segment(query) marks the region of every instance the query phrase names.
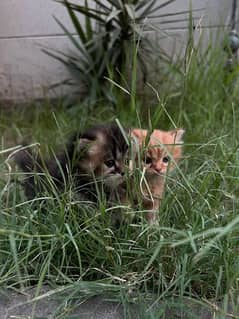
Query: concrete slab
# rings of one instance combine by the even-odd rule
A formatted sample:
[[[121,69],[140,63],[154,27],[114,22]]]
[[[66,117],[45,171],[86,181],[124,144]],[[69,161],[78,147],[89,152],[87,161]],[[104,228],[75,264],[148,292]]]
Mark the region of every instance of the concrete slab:
[[[0,319],[51,319],[60,317],[61,318],[99,319],[120,319],[124,318],[122,305],[112,302],[107,301],[102,297],[94,297],[84,302],[77,302],[77,300],[72,304],[67,300],[69,296],[56,293],[52,294],[50,287],[45,286],[41,289],[39,297],[35,297],[36,292],[36,288],[28,289],[22,293],[17,293],[10,290],[5,290],[0,293]],[[65,313],[65,317],[61,316]],[[36,301],[32,302],[35,298]]]
[[[217,310],[217,306],[212,304],[211,306],[207,307],[195,303],[188,300],[183,303],[175,299],[168,302],[146,302],[142,297],[142,302],[129,304],[125,308],[123,303],[110,301],[106,297],[102,296],[93,297],[85,300],[71,296],[65,291],[61,292],[60,289],[53,290],[48,286],[44,286],[36,298],[36,288],[25,289],[24,293],[18,293],[11,290],[4,290],[0,291],[0,319],[90,319],[170,319],[215,319],[238,318],[238,316],[234,315],[230,312],[232,307],[228,307],[226,313]]]

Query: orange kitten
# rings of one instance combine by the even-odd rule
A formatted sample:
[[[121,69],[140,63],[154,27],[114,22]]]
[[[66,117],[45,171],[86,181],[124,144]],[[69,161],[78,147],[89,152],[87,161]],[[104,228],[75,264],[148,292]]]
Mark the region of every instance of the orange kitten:
[[[130,161],[130,170],[137,168],[141,168],[143,173],[144,179],[142,180],[143,206],[147,210],[146,219],[151,224],[155,223],[156,219],[156,213],[159,209],[164,190],[165,181],[165,177],[167,173],[172,171],[175,167],[175,164],[179,161],[182,156],[182,149],[184,130],[181,128],[169,131],[154,130],[149,137],[148,131],[143,129],[132,129],[130,135],[131,134],[134,153],[134,159]]]

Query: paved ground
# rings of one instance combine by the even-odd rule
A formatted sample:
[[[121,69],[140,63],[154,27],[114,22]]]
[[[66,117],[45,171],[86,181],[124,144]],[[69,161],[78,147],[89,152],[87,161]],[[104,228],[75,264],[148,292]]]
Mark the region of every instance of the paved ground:
[[[122,304],[107,301],[102,297],[94,297],[82,303],[75,301],[76,306],[72,307],[72,304],[66,302],[62,303],[66,296],[58,296],[58,294],[50,295],[50,287],[44,286],[41,291],[41,296],[39,300],[34,303],[31,301],[34,297],[35,293],[35,289],[29,289],[23,294],[16,293],[12,291],[0,291],[0,319],[69,319],[152,319],[180,319],[214,319],[239,318],[235,316],[215,315],[212,310],[203,308],[200,306],[191,305],[187,303],[181,308],[178,306],[166,306],[163,304],[159,304],[152,310],[146,312],[146,308],[134,304],[127,308],[128,312],[126,312]]]
[[[123,315],[122,306],[118,305],[114,303],[105,301],[99,297],[95,297],[77,306],[74,310],[70,311],[71,306],[66,304],[64,310],[64,306],[62,303],[62,295],[59,299],[57,295],[46,297],[32,304],[31,299],[34,298],[35,290],[31,289],[24,294],[20,294],[10,291],[5,291],[0,294],[0,319],[50,319],[57,318],[61,314],[62,316],[65,311],[65,316],[59,318],[100,319],[120,319],[124,318]],[[41,292],[41,295],[46,293],[50,290],[48,287],[44,287]]]

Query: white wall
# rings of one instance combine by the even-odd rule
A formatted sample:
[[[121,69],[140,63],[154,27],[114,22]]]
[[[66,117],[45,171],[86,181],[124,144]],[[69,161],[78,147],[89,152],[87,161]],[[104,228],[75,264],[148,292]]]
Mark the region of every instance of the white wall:
[[[13,98],[36,98],[44,96],[47,92],[47,88],[52,84],[68,77],[67,69],[59,63],[42,52],[42,47],[68,50],[69,42],[67,38],[63,33],[61,29],[53,18],[53,14],[71,29],[71,24],[63,6],[52,0],[0,0],[0,98],[4,99]],[[58,90],[57,94],[61,93]],[[55,92],[52,92],[53,97]]]
[[[66,51],[70,49],[70,43],[53,18],[53,14],[73,31],[69,19],[63,6],[52,0],[0,0],[0,99],[16,99],[37,98],[49,95],[47,88],[51,85],[63,79],[68,78],[69,74],[63,65],[48,56],[41,51],[42,47],[53,48]],[[193,8],[206,8],[199,12],[195,13],[195,24],[202,26],[214,26],[228,22],[227,18],[230,13],[232,0],[192,0]],[[176,30],[170,28],[176,26],[170,23],[160,25],[161,31],[160,37],[166,50],[172,52],[175,48],[180,48],[181,43],[185,43],[187,26],[185,22],[175,24],[180,27]],[[176,2],[164,10],[173,12],[189,9],[189,0],[176,0]],[[64,93],[65,88],[61,87],[58,91],[51,92],[51,96],[58,95]],[[155,20],[155,25],[158,26],[159,21]],[[163,1],[158,0],[159,4]],[[169,34],[174,37],[168,37]],[[160,13],[165,12],[161,10]]]

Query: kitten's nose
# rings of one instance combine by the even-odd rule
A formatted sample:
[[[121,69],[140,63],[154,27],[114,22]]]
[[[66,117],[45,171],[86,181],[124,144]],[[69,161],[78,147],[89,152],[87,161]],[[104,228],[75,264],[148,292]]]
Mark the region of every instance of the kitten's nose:
[[[121,169],[120,167],[116,166],[115,167],[115,172],[121,175],[122,177],[124,174],[124,173]]]
[[[158,168],[156,167],[154,168],[157,173],[161,173],[161,168]]]

